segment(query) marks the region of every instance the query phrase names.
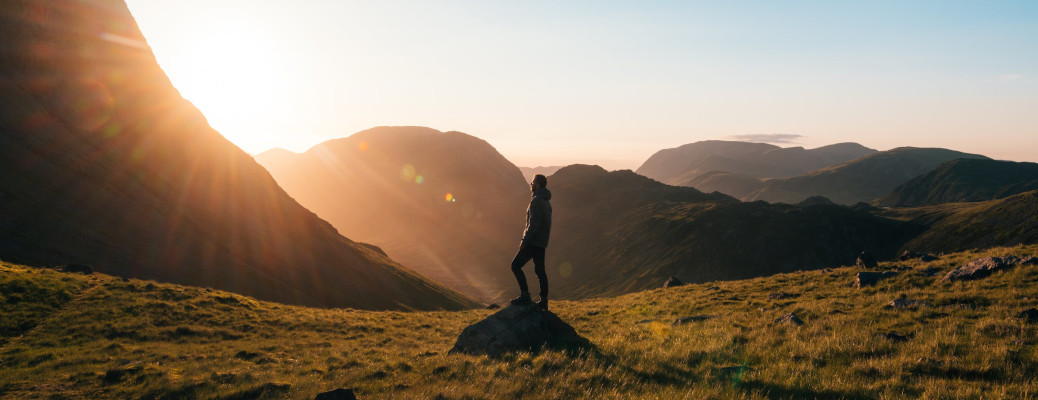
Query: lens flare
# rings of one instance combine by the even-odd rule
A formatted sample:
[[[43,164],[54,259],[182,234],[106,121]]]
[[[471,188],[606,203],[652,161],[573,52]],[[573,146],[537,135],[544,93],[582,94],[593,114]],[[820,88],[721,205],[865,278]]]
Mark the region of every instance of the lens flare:
[[[454,202],[455,200],[454,196],[450,193],[446,193],[445,197],[445,201],[450,202]]]
[[[417,175],[415,178],[415,183],[420,184],[422,184],[424,181],[424,177],[421,175]]]
[[[368,150],[368,145],[365,141],[361,141],[358,145],[358,149],[363,152]]]
[[[400,174],[401,179],[405,181],[411,181],[415,179],[416,171],[414,166],[409,164],[405,164],[401,169]]]
[[[567,277],[571,275],[573,272],[573,267],[571,263],[569,262],[563,262],[559,267],[558,272],[559,270],[559,275],[563,277]]]

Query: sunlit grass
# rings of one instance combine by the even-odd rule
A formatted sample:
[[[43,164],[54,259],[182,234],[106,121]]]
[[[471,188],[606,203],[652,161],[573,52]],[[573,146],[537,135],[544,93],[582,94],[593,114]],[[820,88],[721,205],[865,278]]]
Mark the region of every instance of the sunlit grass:
[[[317,393],[340,387],[355,388],[361,398],[689,398],[1026,398],[1038,395],[1035,326],[1014,318],[1019,311],[1038,305],[1038,266],[1018,267],[975,282],[937,283],[945,271],[983,255],[1035,255],[1038,245],[947,255],[936,261],[885,263],[880,268],[911,267],[871,288],[857,289],[850,286],[857,268],[836,268],[829,272],[806,271],[740,281],[717,282],[641,292],[620,297],[553,303],[554,311],[595,344],[596,350],[579,356],[554,351],[514,354],[496,358],[446,354],[462,329],[493,311],[403,313],[316,309],[268,303],[224,292],[99,275],[85,276],[5,264],[0,269],[0,308],[3,312],[0,387],[2,398],[312,398]],[[902,295],[928,305],[897,310],[884,306]],[[774,322],[791,311],[805,321],[802,326]],[[700,315],[711,318],[675,325],[675,318]],[[896,332],[910,339],[897,343],[879,335]],[[919,272],[932,265],[942,272],[928,278]]]

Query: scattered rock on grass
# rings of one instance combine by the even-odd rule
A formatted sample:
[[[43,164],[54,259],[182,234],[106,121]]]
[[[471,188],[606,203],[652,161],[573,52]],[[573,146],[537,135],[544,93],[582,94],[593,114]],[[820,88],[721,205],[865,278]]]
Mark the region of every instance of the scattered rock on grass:
[[[906,261],[910,260],[917,259],[924,262],[928,262],[933,261],[938,259],[938,257],[928,253],[919,253],[907,250],[901,254],[899,258],[902,261]]]
[[[917,308],[930,305],[925,302],[920,300],[910,299],[905,297],[901,297],[892,301],[885,307],[898,309],[911,308]]]
[[[459,336],[455,344],[449,353],[498,356],[511,351],[537,351],[543,347],[566,350],[574,350],[591,347],[590,342],[577,334],[573,328],[550,311],[542,310],[535,304],[511,305],[478,322],[465,328]]]
[[[1028,323],[1034,323],[1038,322],[1038,309],[1034,308],[1030,308],[1022,311],[1018,313],[1017,318],[1023,320]]]
[[[679,325],[702,321],[708,319],[712,318],[712,316],[706,315],[699,315],[695,316],[680,317],[674,320],[672,324],[675,325]]]
[[[875,272],[867,271],[865,272],[859,272],[856,276],[854,286],[860,288],[875,285],[879,281],[897,275],[897,272],[891,271]]]
[[[895,332],[886,333],[877,335],[881,338],[889,340],[895,342],[901,342],[909,340],[910,336],[902,335]]]
[[[788,298],[794,297],[793,295],[783,292],[776,292],[768,295],[768,299],[771,300],[780,300]]]
[[[313,400],[357,400],[354,391],[350,389],[339,388],[334,390],[318,394]]]
[[[918,272],[923,276],[927,277],[931,277],[937,275],[941,270],[938,268],[931,266]]]
[[[980,279],[988,276],[997,271],[1009,268],[1018,264],[1024,261],[1017,257],[1009,255],[1010,256],[992,257],[987,257],[978,259],[958,267],[951,271],[942,278],[942,282],[962,280],[971,280]]]
[[[680,286],[684,285],[685,283],[675,277],[671,276],[665,282],[663,286],[665,288]]]
[[[789,313],[775,320],[776,323],[790,323],[796,325],[803,325],[804,323],[800,318],[793,313]]]

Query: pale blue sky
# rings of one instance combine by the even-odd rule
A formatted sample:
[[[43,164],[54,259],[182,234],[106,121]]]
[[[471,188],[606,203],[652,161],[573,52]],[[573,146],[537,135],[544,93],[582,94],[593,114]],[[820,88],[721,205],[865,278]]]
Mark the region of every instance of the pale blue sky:
[[[492,2],[462,1],[268,1],[128,0],[131,9],[161,63],[177,87],[206,114],[213,126],[248,152],[258,152],[277,146],[301,152],[313,144],[379,125],[420,125],[442,130],[458,130],[483,138],[520,166],[596,163],[609,168],[635,168],[654,151],[699,140],[768,134],[803,135],[796,144],[811,147],[852,140],[881,150],[899,146],[947,147],[1003,159],[1038,162],[1038,30],[1038,1],[847,1],[674,2],[554,1]]]

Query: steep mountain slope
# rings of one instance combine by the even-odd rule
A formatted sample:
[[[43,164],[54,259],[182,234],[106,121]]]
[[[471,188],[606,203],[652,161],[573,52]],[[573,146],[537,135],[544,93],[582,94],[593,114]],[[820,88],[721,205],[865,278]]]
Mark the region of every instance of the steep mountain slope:
[[[925,174],[917,177],[897,187],[890,193],[876,201],[876,205],[892,207],[906,207],[948,203],[980,201],[998,199],[1033,190],[1038,190],[1038,163],[1001,161],[980,159],[957,159],[945,163]]]
[[[175,90],[157,64],[125,4],[117,0],[45,2],[13,0],[0,7],[0,144],[0,258],[27,264],[87,263],[106,273],[220,288],[268,300],[308,305],[378,309],[458,309],[474,305],[473,301],[423,278],[386,257],[339,235],[334,228],[291,199],[260,165],[209,127],[204,117]]]
[[[522,233],[525,208],[529,201],[529,189],[520,171],[485,141],[460,132],[444,132],[422,127],[379,127],[320,144],[302,154],[264,153],[256,158],[295,199],[335,225],[344,235],[379,246],[392,257],[428,276],[449,286],[487,300],[499,300],[504,290],[515,286],[508,266]]]
[[[783,148],[769,144],[712,140],[692,143],[670,149],[661,150],[650,157],[636,172],[640,174],[668,184],[686,186],[698,176],[711,171],[724,171],[738,174],[769,178],[792,176],[833,165],[877,152],[855,143],[841,143],[808,150],[801,147]]]
[[[981,257],[1010,255],[1025,257],[1038,255],[1038,245],[945,255],[938,260],[879,263],[879,271],[895,271],[897,275],[860,289],[851,285],[860,269],[848,266],[823,272],[805,271],[747,280],[716,282],[645,291],[614,298],[554,302],[551,310],[594,344],[594,351],[575,355],[553,349],[491,357],[447,353],[464,328],[498,310],[405,313],[318,309],[273,304],[225,292],[135,280],[123,281],[106,275],[83,276],[0,263],[0,310],[6,318],[0,319],[0,399],[285,399],[312,400],[316,394],[340,387],[353,389],[360,399],[854,399],[900,399],[1029,398],[1038,393],[1036,325],[1020,312],[1038,306],[1034,291],[1038,276],[1038,265],[1021,265],[976,281],[942,283],[939,278],[953,268]],[[782,322],[781,317],[793,313],[801,323]],[[894,307],[889,303],[903,297],[910,306]]]
[[[761,188],[742,198],[748,201],[764,200],[770,202],[797,203],[811,196],[824,196],[839,204],[851,204],[871,201],[888,193],[893,189],[917,176],[925,173],[950,160],[961,158],[987,159],[984,156],[937,148],[920,148],[902,147],[867,156],[838,165],[787,178],[772,179],[765,182]]]
[[[761,202],[744,203],[721,194],[704,194],[692,188],[668,186],[628,171],[607,172],[599,167],[576,165],[560,169],[549,181],[553,196],[554,217],[552,239],[548,254],[553,294],[567,298],[614,295],[658,286],[670,275],[685,281],[700,282],[721,279],[738,279],[795,270],[854,263],[855,256],[863,249],[880,257],[891,257],[920,227],[837,206],[806,206],[773,205]]]
[[[1038,243],[1038,190],[1015,195],[1007,198],[980,202],[943,204],[913,208],[897,208],[880,211],[878,215],[908,221],[914,224],[925,225],[928,229],[902,246],[907,250],[934,252],[934,253],[980,249],[996,246],[1007,246]]]
[[[532,181],[533,177],[538,174],[549,176],[553,174],[558,170],[562,168],[562,166],[540,166],[536,167],[519,167],[523,175],[527,182]]]

